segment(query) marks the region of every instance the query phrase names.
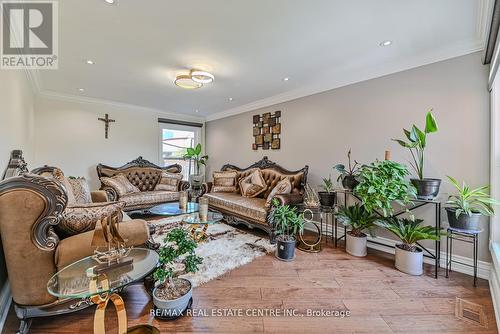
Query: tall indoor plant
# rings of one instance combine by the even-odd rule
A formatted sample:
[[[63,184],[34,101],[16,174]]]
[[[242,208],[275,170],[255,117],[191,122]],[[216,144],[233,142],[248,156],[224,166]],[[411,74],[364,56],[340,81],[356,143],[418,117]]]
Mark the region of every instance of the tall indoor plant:
[[[372,229],[375,225],[375,221],[377,220],[377,216],[369,212],[362,206],[357,203],[351,206],[341,207],[335,215],[338,221],[339,221],[345,226],[351,227],[350,229],[346,234],[346,252],[352,255],[362,257],[367,255],[367,235],[364,233],[365,229],[369,231],[370,235],[374,236]]]
[[[421,275],[423,272],[423,250],[417,246],[417,242],[421,240],[439,240],[442,234],[442,231],[437,231],[435,227],[429,226],[421,226],[423,219],[410,219],[393,217],[389,217],[384,220],[377,220],[375,224],[390,231],[401,240],[401,243],[396,245],[395,252],[395,267],[401,271],[413,275]]]
[[[203,259],[195,254],[197,244],[185,229],[181,228],[175,228],[167,234],[164,240],[164,245],[158,249],[159,259],[159,266],[155,271],[153,276],[157,283],[157,285],[153,291],[153,301],[155,306],[162,310],[162,314],[173,317],[182,314],[188,306],[189,302],[192,297],[192,285],[190,281],[177,276],[188,273],[193,273],[198,271],[198,265],[202,263]]]
[[[436,178],[425,178],[424,167],[425,149],[427,145],[427,135],[438,131],[438,126],[431,110],[427,113],[426,118],[425,127],[423,131],[413,124],[411,130],[403,129],[405,136],[407,137],[407,141],[398,139],[392,139],[410,151],[412,159],[411,165],[415,172],[417,177],[411,179],[412,184],[417,188],[417,197],[420,199],[432,199],[436,197],[439,191],[441,180]]]
[[[302,215],[297,212],[296,208],[288,205],[281,205],[278,200],[274,199],[273,202],[273,206],[268,217],[269,224],[275,228],[276,232],[277,247],[276,256],[279,259],[285,261],[290,261],[294,259],[295,255],[296,235],[303,232],[304,226],[304,220]]]
[[[499,205],[500,203],[494,199],[490,197],[488,193],[489,186],[483,186],[478,188],[472,189],[464,182],[460,185],[457,180],[450,176],[447,176],[450,181],[458,191],[458,193],[450,196],[447,202],[448,206],[446,208],[449,225],[456,228],[474,230],[479,230],[480,216],[490,216],[494,214],[494,210],[493,205]]]
[[[356,195],[360,198],[364,205],[365,209],[369,212],[373,212],[378,209],[382,210],[382,215],[385,217],[392,215],[393,211],[392,203],[395,202],[403,205],[408,203],[411,198],[415,197],[415,188],[406,180],[406,176],[409,174],[406,166],[389,160],[385,160],[381,161],[377,160],[369,165],[363,165],[360,171],[359,178],[360,182],[354,190]]]
[[[325,191],[322,191],[318,192],[320,203],[323,206],[332,207],[335,203],[335,195],[333,183],[331,179],[331,175],[327,178],[322,178],[323,184],[319,186]]]
[[[195,173],[190,175],[190,181],[191,185],[195,186],[200,186],[203,181],[203,175],[201,171],[201,165],[205,166],[208,159],[208,155],[202,155],[202,147],[199,142],[194,148],[187,148],[187,152],[184,156],[184,159],[190,159],[194,161],[195,167]]]
[[[350,148],[347,155],[348,159],[348,164],[347,168],[342,164],[338,164],[332,167],[340,173],[339,178],[338,176],[337,181],[341,181],[343,188],[349,190],[353,190],[357,185],[359,183],[356,178],[359,172],[359,164],[355,159],[352,165],[351,158],[351,150]]]

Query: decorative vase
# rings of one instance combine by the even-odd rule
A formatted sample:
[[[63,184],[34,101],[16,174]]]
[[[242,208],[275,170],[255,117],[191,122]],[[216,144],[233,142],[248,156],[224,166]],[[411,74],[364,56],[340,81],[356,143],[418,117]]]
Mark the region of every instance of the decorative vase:
[[[329,207],[333,207],[335,203],[335,200],[336,196],[335,192],[318,192],[320,203],[322,206]]]
[[[153,291],[153,302],[155,307],[160,310],[157,313],[161,315],[160,317],[169,318],[174,318],[183,315],[183,313],[188,307],[190,300],[192,297],[192,285],[190,281],[186,279],[182,278],[175,278],[176,280],[180,280],[187,281],[190,287],[187,293],[177,299],[171,300],[162,299],[157,297],[156,293],[159,288],[157,286]]]
[[[479,213],[473,213],[469,215],[462,213],[457,218],[455,213],[456,209],[452,208],[445,208],[447,214],[449,226],[455,228],[466,230],[474,230],[476,231],[480,229],[480,219],[482,215]]]
[[[294,256],[296,241],[294,240],[282,240],[281,236],[280,236],[276,238],[277,240],[277,245],[276,256],[279,260],[286,261],[291,261],[294,259],[295,255]]]
[[[355,187],[359,184],[359,183],[358,179],[357,181],[354,175],[347,175],[342,178],[342,185],[344,189],[348,190],[353,191]]]
[[[346,252],[351,255],[359,257],[363,257],[367,255],[367,236],[363,234],[365,236],[358,237],[353,235],[352,236],[350,232],[346,232]]]
[[[410,179],[412,184],[413,184],[417,191],[417,198],[424,200],[432,200],[438,195],[440,187],[441,181],[440,179],[430,178],[425,178],[423,179]]]
[[[196,189],[200,188],[203,182],[204,175],[202,174],[192,174],[189,176],[189,180],[191,187],[191,188]]]
[[[203,196],[199,198],[199,213],[200,221],[205,222],[207,221],[208,217],[208,198]]]
[[[418,248],[416,252],[408,251],[400,247],[402,245],[396,245],[395,252],[395,265],[396,269],[408,274],[416,276],[422,275],[423,271],[423,253],[422,249]]]

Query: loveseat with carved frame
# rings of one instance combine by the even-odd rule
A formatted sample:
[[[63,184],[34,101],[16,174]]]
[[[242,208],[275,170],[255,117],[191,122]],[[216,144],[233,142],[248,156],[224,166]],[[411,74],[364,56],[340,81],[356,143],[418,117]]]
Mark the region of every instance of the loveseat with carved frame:
[[[301,169],[294,171],[290,171],[271,161],[265,156],[263,159],[245,168],[241,168],[231,164],[227,164],[222,167],[220,171],[236,171],[238,174],[236,181],[236,185],[240,179],[250,174],[256,169],[260,170],[267,186],[267,190],[259,197],[253,198],[244,197],[239,190],[234,193],[218,192],[216,193],[212,192],[212,182],[203,183],[202,187],[203,195],[208,198],[210,210],[219,212],[224,216],[225,222],[235,225],[239,224],[243,224],[251,228],[258,228],[268,233],[272,244],[275,240],[275,227],[268,224],[267,217],[270,212],[270,207],[265,206],[266,199],[271,191],[276,185],[280,181],[287,177],[291,180],[292,188],[291,193],[287,194],[279,194],[274,197],[282,204],[299,204],[303,202],[303,198],[308,171],[307,165]]]
[[[189,189],[189,182],[182,180],[180,181],[176,192],[158,191],[154,190],[161,178],[162,172],[167,172],[177,174],[182,172],[182,166],[178,164],[174,164],[163,167],[161,167],[139,156],[136,160],[131,161],[120,167],[112,167],[102,164],[97,164],[97,174],[101,182],[101,190],[105,190],[108,195],[110,201],[122,201],[126,203],[124,210],[128,212],[132,211],[149,209],[154,206],[162,203],[179,201],[179,192]],[[132,185],[136,186],[141,192],[120,197],[113,187],[105,185],[100,178],[107,177],[112,177],[119,174],[124,174]]]

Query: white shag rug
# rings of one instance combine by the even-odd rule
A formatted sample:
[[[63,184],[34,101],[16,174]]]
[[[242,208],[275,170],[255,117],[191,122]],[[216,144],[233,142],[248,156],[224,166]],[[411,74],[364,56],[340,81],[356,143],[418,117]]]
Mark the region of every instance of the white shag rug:
[[[190,280],[195,287],[205,283],[213,279],[218,277],[231,270],[249,263],[255,259],[268,253],[275,251],[275,245],[271,245],[268,238],[256,236],[233,227],[222,222],[210,225],[207,230],[208,237],[206,241],[200,243],[196,251],[197,255],[203,257],[203,262],[199,267],[199,271],[193,274],[188,274],[181,276]],[[182,216],[170,218],[165,218],[154,222],[157,227],[156,233],[153,236],[154,241],[163,244],[163,240],[170,229],[181,226]]]

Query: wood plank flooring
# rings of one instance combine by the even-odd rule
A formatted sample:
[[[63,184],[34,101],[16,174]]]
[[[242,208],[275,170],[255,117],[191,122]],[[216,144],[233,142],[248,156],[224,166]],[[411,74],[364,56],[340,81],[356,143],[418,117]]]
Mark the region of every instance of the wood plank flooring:
[[[409,276],[394,269],[392,256],[384,253],[371,250],[366,258],[357,258],[347,255],[342,248],[335,249],[327,245],[321,253],[311,254],[298,251],[295,261],[288,263],[279,261],[272,255],[264,256],[194,290],[194,309],[245,309],[292,309],[303,315],[309,310],[349,310],[352,316],[343,318],[298,316],[294,317],[249,316],[237,317],[185,317],[176,321],[168,322],[155,320],[150,316],[151,302],[141,285],[130,286],[122,295],[126,304],[130,324],[152,323],[165,333],[371,333],[497,333],[493,308],[487,281],[480,279],[477,288],[472,287],[472,277],[454,272],[449,279],[445,279],[443,270],[437,280],[433,278],[433,267],[426,265],[424,275],[420,277]],[[32,334],[69,333],[92,333],[93,315],[92,307],[77,313],[64,316],[33,320]],[[486,313],[488,322],[486,327],[454,317],[456,297],[482,305]],[[117,326],[113,308],[109,307],[106,320],[110,333],[116,333]],[[19,323],[11,311],[4,333],[14,333]]]

